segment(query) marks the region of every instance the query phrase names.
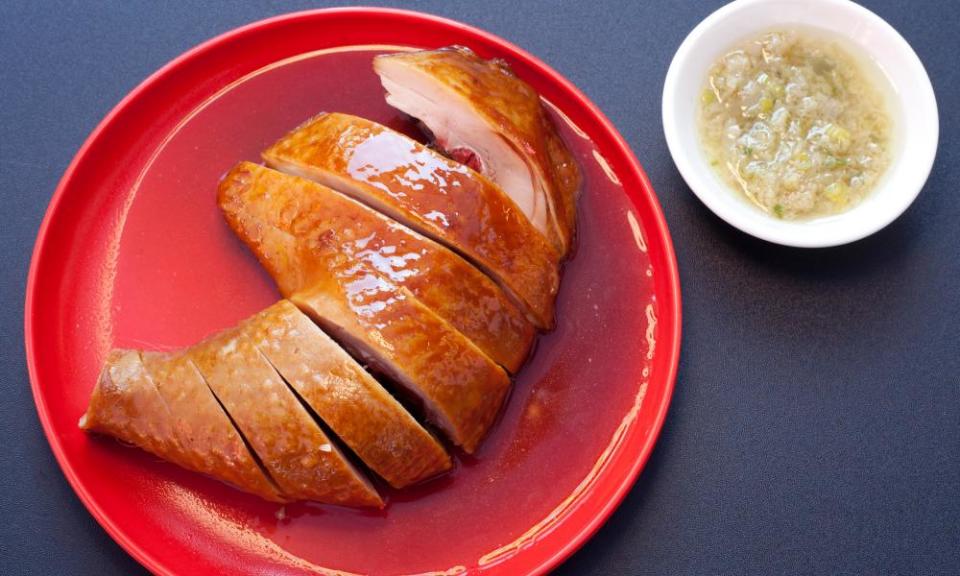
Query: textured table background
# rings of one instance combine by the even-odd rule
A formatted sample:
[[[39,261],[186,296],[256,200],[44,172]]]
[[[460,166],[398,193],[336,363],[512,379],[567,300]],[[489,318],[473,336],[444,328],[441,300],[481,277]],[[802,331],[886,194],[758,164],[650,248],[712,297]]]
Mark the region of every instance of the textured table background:
[[[691,195],[669,158],[660,123],[660,92],[670,58],[687,32],[722,2],[514,2],[415,2],[406,6],[456,18],[507,38],[542,58],[581,88],[618,126],[649,174],[666,213],[678,255],[684,293],[684,343],[677,389],[662,438],[636,486],[603,530],[559,570],[559,574],[960,574],[960,155],[960,64],[960,2],[872,0],[866,4],[894,25],[911,42],[930,72],[941,109],[941,144],[928,185],[910,210],[886,230],[855,245],[818,252],[775,247],[742,235],[713,216]],[[137,574],[145,572],[93,521],[64,479],[43,436],[30,393],[22,343],[23,293],[34,235],[57,181],[87,134],[122,96],[166,61],[213,35],[260,18],[324,3],[212,2],[37,3],[5,1],[0,22],[0,382],[0,574]]]

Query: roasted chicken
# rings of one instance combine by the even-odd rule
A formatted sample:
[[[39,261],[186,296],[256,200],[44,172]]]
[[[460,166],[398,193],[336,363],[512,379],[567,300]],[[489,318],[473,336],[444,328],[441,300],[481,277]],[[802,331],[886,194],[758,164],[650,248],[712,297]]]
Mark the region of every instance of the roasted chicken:
[[[576,225],[576,201],[581,179],[578,167],[546,112],[539,96],[530,86],[516,76],[503,60],[483,60],[467,47],[451,47],[430,51],[406,52],[377,56],[374,60],[374,68],[387,92],[387,103],[420,120],[434,136],[436,143],[452,157],[466,163],[498,184],[513,199],[530,221],[553,245],[561,257],[567,256],[573,241]]]
[[[507,374],[463,334],[424,304],[407,288],[372,270],[340,247],[355,239],[349,229],[326,228],[318,236],[319,242],[307,242],[262,220],[252,218],[245,212],[226,208],[225,214],[230,226],[251,249],[275,279],[283,294],[305,311],[342,345],[393,380],[422,407],[427,417],[467,452],[474,451],[495,417],[510,385]],[[221,181],[220,201],[227,207],[231,198],[247,197],[272,188],[276,181],[271,171],[240,164]]]
[[[219,204],[234,230],[271,226],[292,236],[304,251],[318,255],[341,255],[381,278],[408,289],[425,305],[471,340],[493,360],[511,372],[516,372],[526,358],[535,336],[534,328],[494,282],[451,251],[348,197],[308,180],[285,174],[248,162],[242,162],[228,174],[220,188]],[[303,276],[306,268],[285,265],[285,273],[274,275],[283,294],[291,294],[308,286],[311,280]],[[283,250],[266,259],[287,258]]]
[[[282,301],[258,315],[258,321],[249,324],[248,333],[260,351],[301,399],[365,465],[395,488],[402,488],[449,469],[452,464],[450,457],[439,443],[369,374],[290,302]]]
[[[217,201],[227,223],[273,277],[284,299],[236,325],[188,348],[171,353],[115,349],[108,356],[79,427],[105,434],[274,502],[305,500],[359,507],[383,507],[385,503],[368,473],[399,489],[451,470],[454,461],[431,429],[468,453],[475,452],[497,417],[516,373],[529,355],[538,329],[552,329],[561,262],[569,255],[575,235],[580,172],[536,93],[501,62],[482,60],[467,49],[385,55],[374,59],[390,104],[426,123],[446,155],[374,122],[346,114],[319,114],[274,144],[261,154],[268,167],[241,161],[220,182]]]
[[[363,463],[393,486],[404,487],[449,469],[452,461],[441,445],[373,378],[290,302],[283,300],[234,327],[184,351],[167,354],[117,350],[110,355],[80,427],[114,436],[187,468],[197,470],[274,501],[305,499],[355,506],[383,506],[382,499],[363,473],[352,465],[325,429],[331,430]]]
[[[163,394],[159,393],[150,372],[145,368],[140,352],[133,350],[115,350],[109,354],[86,411],[79,422],[82,429],[112,436],[186,468],[210,475],[268,500],[282,502],[287,500],[259,466],[241,437],[192,364],[180,357],[164,360],[155,355],[151,360],[152,371],[163,383]],[[164,396],[172,400],[168,406]],[[186,413],[178,414],[186,407]],[[171,378],[177,372],[179,377]]]
[[[474,171],[431,150],[403,135],[371,121],[350,115],[325,113],[317,116],[287,135],[264,152],[262,157],[271,166],[285,172],[305,177],[350,195],[377,210],[460,253],[495,280],[513,296],[534,324],[543,329],[553,328],[553,308],[558,286],[558,259],[552,248],[530,223],[516,205],[497,185]]]
[[[383,502],[369,481],[347,460],[342,452],[319,426],[259,350],[252,334],[265,316],[261,313],[235,328],[222,332],[191,348],[188,355],[198,368],[208,385],[259,458],[266,470],[287,497],[333,503],[381,507]]]

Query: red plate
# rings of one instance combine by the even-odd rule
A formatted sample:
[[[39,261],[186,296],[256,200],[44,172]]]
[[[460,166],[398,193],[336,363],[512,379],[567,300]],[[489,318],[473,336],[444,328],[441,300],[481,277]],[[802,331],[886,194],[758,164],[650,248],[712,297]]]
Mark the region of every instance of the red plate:
[[[29,372],[40,419],[63,472],[92,514],[125,549],[156,574],[301,574],[338,570],[356,573],[543,573],[566,557],[598,528],[626,493],[649,456],[666,414],[676,372],[680,338],[680,301],[676,263],[667,229],[649,181],[614,127],[576,88],[534,57],[497,37],[452,21],[411,12],[377,9],[342,9],[298,13],[259,22],[222,35],[177,58],[139,86],[103,120],[77,154],[56,191],[37,238],[27,289],[25,328]],[[257,159],[258,151],[298,123],[321,110],[352,112],[410,131],[409,124],[385,104],[370,62],[372,55],[400,47],[434,47],[465,44],[486,57],[503,57],[550,102],[556,119],[584,169],[579,252],[565,272],[558,305],[559,329],[542,339],[533,360],[522,372],[503,416],[475,458],[460,459],[456,472],[412,491],[390,494],[391,506],[380,514],[301,503],[278,507],[109,440],[81,434],[76,425],[109,347],[171,348],[190,344],[270,304],[279,297],[270,280],[222,221],[215,203],[216,180],[238,159]]]

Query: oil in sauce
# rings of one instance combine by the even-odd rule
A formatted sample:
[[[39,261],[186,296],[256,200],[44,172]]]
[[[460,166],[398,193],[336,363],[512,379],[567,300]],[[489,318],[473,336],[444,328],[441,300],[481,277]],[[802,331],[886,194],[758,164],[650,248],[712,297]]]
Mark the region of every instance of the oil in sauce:
[[[867,68],[873,63],[863,62],[837,40],[813,31],[789,29],[773,31],[742,42],[727,52],[710,69],[701,95],[698,120],[702,144],[710,163],[725,182],[766,213],[781,219],[803,219],[840,213],[857,205],[876,187],[892,161],[892,120],[885,95],[878,87],[880,77]]]

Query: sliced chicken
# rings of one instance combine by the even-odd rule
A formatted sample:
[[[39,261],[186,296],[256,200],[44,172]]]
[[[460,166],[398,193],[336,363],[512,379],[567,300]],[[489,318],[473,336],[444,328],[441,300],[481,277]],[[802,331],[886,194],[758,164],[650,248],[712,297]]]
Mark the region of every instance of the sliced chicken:
[[[576,225],[576,204],[581,178],[577,165],[546,112],[538,94],[527,84],[516,76],[503,60],[483,60],[465,47],[451,47],[432,51],[405,52],[378,56],[374,60],[374,68],[387,92],[387,103],[420,120],[436,138],[436,143],[452,157],[465,162],[501,186],[542,234],[550,241],[561,256],[567,255],[573,242]]]
[[[181,449],[176,462],[183,466],[224,480],[237,486],[256,488],[247,490],[260,494],[269,494],[271,499],[279,499],[279,491],[275,484],[255,462],[245,441],[235,428],[207,386],[194,364],[182,353],[141,352],[141,359],[146,370],[169,411],[175,434]]]
[[[558,287],[558,256],[544,238],[530,223],[514,202],[494,183],[472,170],[443,156],[405,136],[368,120],[344,114],[321,114],[287,135],[262,154],[268,165],[289,173],[309,178],[347,194],[457,251],[498,282],[517,302],[536,326],[545,329],[554,327],[553,307]]]
[[[375,380],[295,306],[284,299],[258,315],[257,329],[248,333],[259,349],[298,395],[365,464],[395,488],[402,488],[450,469],[451,459],[439,443]]]
[[[109,435],[150,452],[157,456],[186,468],[207,474],[271,501],[282,502],[286,500],[260,468],[226,415],[216,402],[204,383],[189,375],[167,379],[168,369],[177,369],[161,360],[151,362],[164,377],[162,395],[141,359],[140,352],[133,350],[113,350],[108,357],[87,409],[80,421],[81,429]],[[164,397],[196,402],[196,412],[202,419],[176,413],[183,404],[177,400],[171,403],[172,411]],[[200,435],[195,442],[190,435],[191,430]]]
[[[383,507],[383,501],[364,475],[353,466],[335,444],[322,430],[258,349],[249,334],[259,334],[267,318],[257,315],[243,322],[237,327],[218,334],[191,348],[188,353],[209,386],[285,495],[291,498],[352,506]]]
[[[389,377],[423,408],[427,418],[467,452],[473,452],[496,417],[510,385],[508,375],[472,342],[422,303],[407,289],[368,271],[361,263],[338,252],[320,253],[303,248],[294,236],[271,226],[248,222],[246,226],[234,229],[276,280],[281,292],[353,354]],[[288,292],[290,285],[303,286]]]
[[[510,385],[507,375],[474,345],[421,303],[408,291],[370,275],[363,273],[327,283],[319,283],[310,290],[291,295],[290,299],[368,365],[391,378],[422,406],[427,418],[468,453],[474,452],[497,416]]]
[[[418,299],[470,339],[493,360],[512,372],[517,371],[527,357],[535,335],[534,328],[494,282],[451,251],[369,208],[320,184],[247,162],[241,162],[222,180],[219,191],[219,204],[232,228],[242,237],[249,237],[258,227],[271,226],[292,236],[308,255],[327,258],[338,252],[354,260],[369,272],[410,290]],[[286,273],[274,275],[284,294],[293,293],[309,283],[303,276],[305,268],[285,266]],[[287,248],[281,248],[269,261],[282,257]]]

